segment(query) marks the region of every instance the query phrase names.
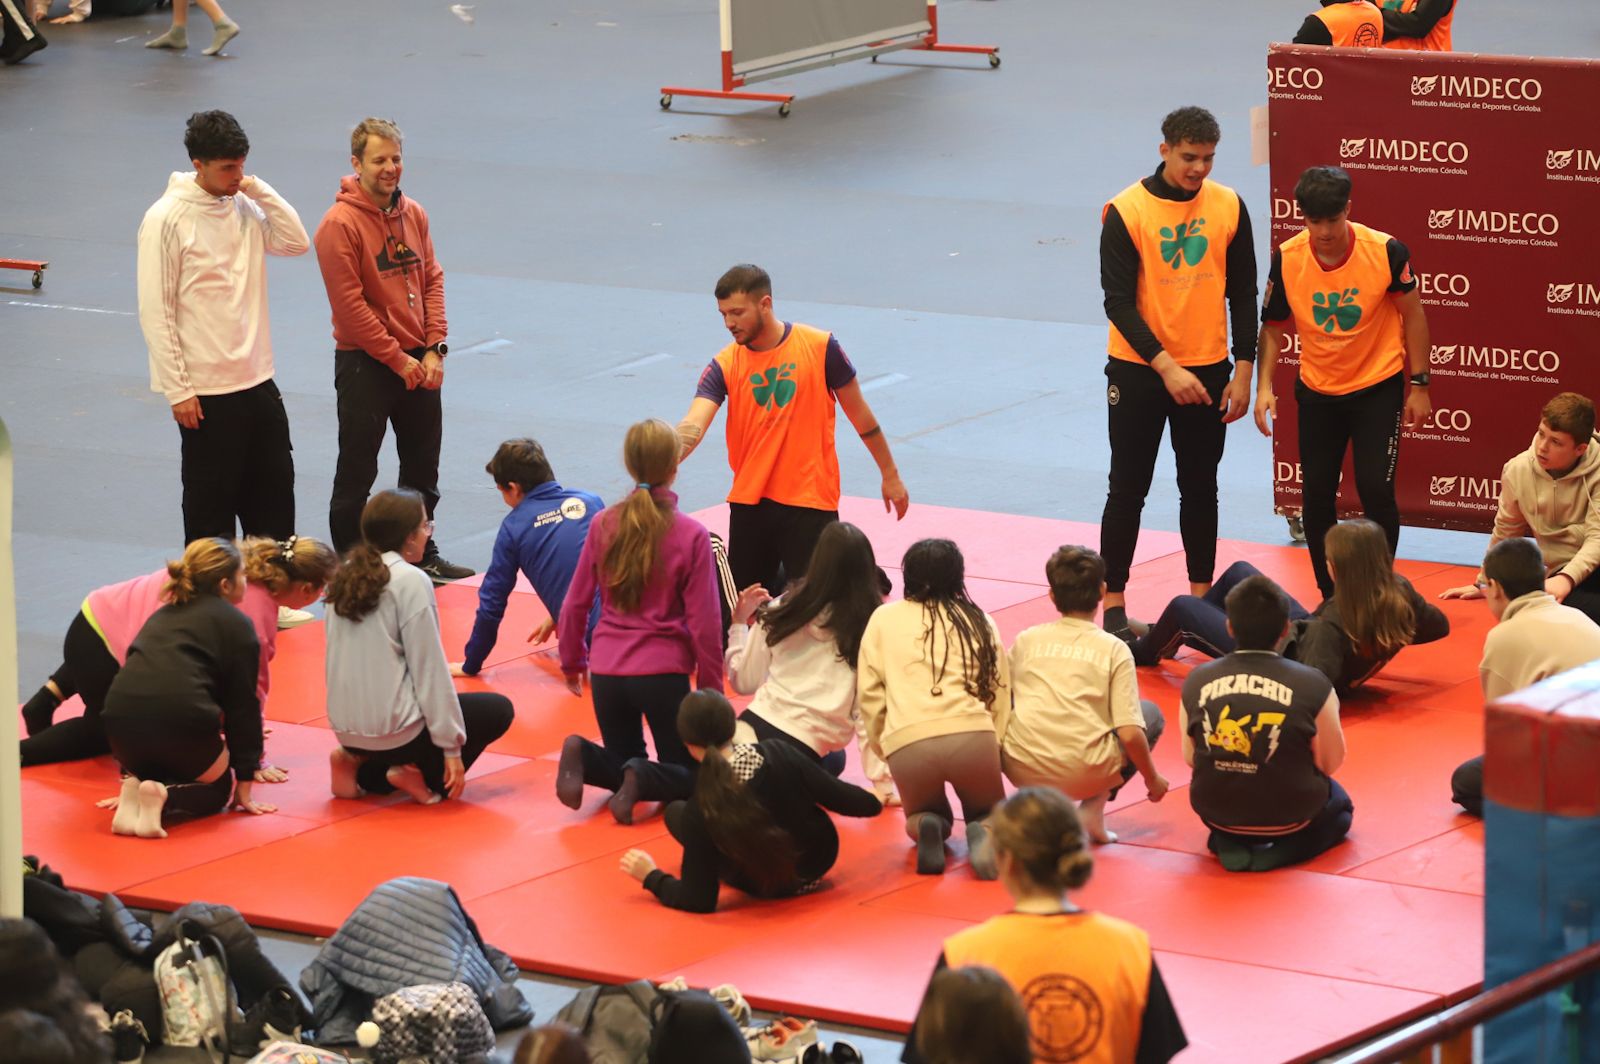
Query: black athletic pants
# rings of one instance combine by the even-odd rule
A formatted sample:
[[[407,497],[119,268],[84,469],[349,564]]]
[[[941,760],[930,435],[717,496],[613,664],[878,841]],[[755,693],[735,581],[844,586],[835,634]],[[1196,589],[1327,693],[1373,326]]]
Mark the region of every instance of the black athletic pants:
[[[398,485],[421,493],[428,516],[433,518],[439,498],[438,483],[442,430],[441,390],[418,387],[407,391],[403,378],[378,360],[359,350],[335,351],[335,385],[338,421],[339,448],[328,517],[333,546],[341,554],[360,541],[360,516],[378,474],[379,458],[389,423],[393,423],[399,464]],[[414,357],[422,356],[422,348],[409,352]],[[436,553],[431,539],[426,554]]]
[[[1173,400],[1159,375],[1146,364],[1109,359],[1106,367],[1110,464],[1107,496],[1102,518],[1100,551],[1106,563],[1106,590],[1119,593],[1125,589],[1139,534],[1142,509],[1151,484],[1163,434],[1170,423],[1180,502],[1179,523],[1191,583],[1210,583],[1214,572],[1218,523],[1217,468],[1224,451],[1226,429],[1217,406],[1233,372],[1228,359],[1207,366],[1187,367],[1197,376],[1212,399],[1209,405],[1180,405]]]
[[[848,761],[845,750],[838,750],[826,755],[820,755],[807,744],[798,738],[770,723],[747,708],[739,716],[739,720],[749,725],[755,733],[758,740],[778,740],[786,743],[835,777],[840,777]]]
[[[82,716],[57,722],[20,742],[21,765],[26,766],[87,759],[110,753],[110,749],[100,717],[107,691],[121,667],[81,610],[69,626],[63,644],[63,663],[51,677],[64,700],[77,693],[82,699],[85,708]]]
[[[1207,847],[1217,853],[1220,844],[1239,846],[1258,851],[1267,843],[1271,843],[1271,859],[1266,862],[1257,861],[1252,864],[1255,871],[1282,867],[1307,861],[1328,850],[1345,839],[1353,821],[1353,803],[1344,788],[1336,780],[1329,778],[1330,795],[1325,805],[1303,828],[1289,835],[1275,836],[1244,835],[1213,828]]]
[[[1324,599],[1333,595],[1334,585],[1326,565],[1325,536],[1337,521],[1337,493],[1346,451],[1352,453],[1357,491],[1364,515],[1385,530],[1392,558],[1397,548],[1400,522],[1394,487],[1404,399],[1404,374],[1398,374],[1375,385],[1346,395],[1332,396],[1312,391],[1297,379],[1295,393],[1298,409],[1298,437],[1303,493],[1302,521],[1316,581]]]
[[[583,783],[616,792],[622,785],[624,768],[633,768],[638,787],[637,800],[663,802],[691,796],[696,765],[679,737],[676,724],[679,706],[690,691],[688,675],[675,673],[631,676],[590,674],[593,703],[603,745],[583,741]],[[648,760],[643,728],[648,722],[657,760]]]
[[[444,755],[425,727],[414,739],[399,747],[386,750],[369,750],[346,746],[346,750],[362,759],[356,773],[357,785],[369,793],[388,794],[395,790],[386,777],[388,768],[399,765],[414,765],[420,770],[429,789],[444,795]],[[462,763],[468,770],[489,745],[506,733],[514,719],[514,706],[506,696],[492,692],[470,692],[457,694],[466,735],[461,752]]]
[[[781,593],[786,583],[802,578],[806,573],[814,547],[824,528],[838,520],[838,512],[787,505],[763,498],[758,504],[730,503],[728,553],[733,578],[738,591],[759,582],[774,596]]]
[[[288,419],[281,394],[270,379],[243,392],[199,396],[202,418],[194,430],[180,426],[185,543],[211,536],[233,539],[239,532],[282,540],[295,533],[294,465]]]

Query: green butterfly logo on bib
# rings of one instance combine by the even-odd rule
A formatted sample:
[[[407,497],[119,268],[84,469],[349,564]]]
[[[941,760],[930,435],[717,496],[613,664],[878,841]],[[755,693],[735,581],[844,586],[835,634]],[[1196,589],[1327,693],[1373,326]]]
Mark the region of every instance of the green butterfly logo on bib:
[[[796,363],[788,363],[778,367],[768,368],[764,374],[751,374],[750,383],[755,386],[752,391],[752,396],[760,406],[770,409],[774,406],[781,408],[787,405],[793,398],[797,389],[797,383],[789,377],[796,367]]]
[[[1313,293],[1313,321],[1327,333],[1332,334],[1336,330],[1348,332],[1358,324],[1362,316],[1362,308],[1354,302],[1354,297],[1360,293],[1358,288],[1350,288],[1339,292]]]
[[[1180,223],[1175,227],[1162,227],[1159,231],[1161,236],[1160,253],[1163,260],[1169,263],[1174,270],[1178,269],[1181,261],[1192,267],[1202,260],[1208,248],[1208,239],[1199,232],[1205,224],[1205,218],[1198,218],[1190,222]]]

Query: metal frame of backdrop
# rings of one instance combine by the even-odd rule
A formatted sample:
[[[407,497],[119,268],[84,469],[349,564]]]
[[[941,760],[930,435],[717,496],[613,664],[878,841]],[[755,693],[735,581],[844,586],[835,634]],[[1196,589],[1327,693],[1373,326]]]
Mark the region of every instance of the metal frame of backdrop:
[[[744,85],[863,58],[875,58],[889,52],[908,50],[986,55],[992,68],[1000,67],[999,46],[946,44],[939,41],[937,0],[719,0],[722,89],[705,89],[665,86],[660,89],[660,107],[670,109],[675,95],[778,103],[780,116],[788,116],[795,95],[784,93],[759,93],[739,91]]]
[[[0,916],[19,918],[22,914],[22,839],[18,716],[15,710],[10,714],[0,713],[0,826]],[[0,699],[13,706],[17,704],[18,663],[13,551],[13,461],[10,437],[4,421],[0,419]]]

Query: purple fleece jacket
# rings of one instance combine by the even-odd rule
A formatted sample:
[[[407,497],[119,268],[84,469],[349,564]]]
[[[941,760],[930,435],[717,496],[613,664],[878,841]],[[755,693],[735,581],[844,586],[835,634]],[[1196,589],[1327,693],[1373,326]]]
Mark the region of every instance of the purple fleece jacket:
[[[673,520],[661,543],[655,569],[636,609],[624,612],[615,606],[607,589],[601,588],[601,613],[585,660],[584,634],[600,577],[600,561],[614,531],[621,507],[610,506],[592,521],[558,620],[558,635],[562,670],[570,675],[587,669],[602,675],[632,676],[677,673],[695,675],[695,687],[723,690],[723,662],[720,630],[721,613],[708,532],[702,524],[677,512],[677,494],[659,487],[651,496],[672,506]]]

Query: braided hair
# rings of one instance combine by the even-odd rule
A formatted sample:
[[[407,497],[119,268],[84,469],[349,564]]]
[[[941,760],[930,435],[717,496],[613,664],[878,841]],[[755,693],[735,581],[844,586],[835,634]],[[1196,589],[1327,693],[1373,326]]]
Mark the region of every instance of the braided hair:
[[[970,599],[964,583],[964,559],[957,545],[948,539],[924,539],[913,544],[903,556],[904,597],[923,606],[926,624],[924,644],[931,675],[930,694],[942,695],[942,683],[953,676],[949,669],[952,646],[959,645],[961,653],[959,675],[965,690],[987,707],[993,707],[999,692],[999,645],[987,615]],[[935,638],[942,628],[943,638]]]

